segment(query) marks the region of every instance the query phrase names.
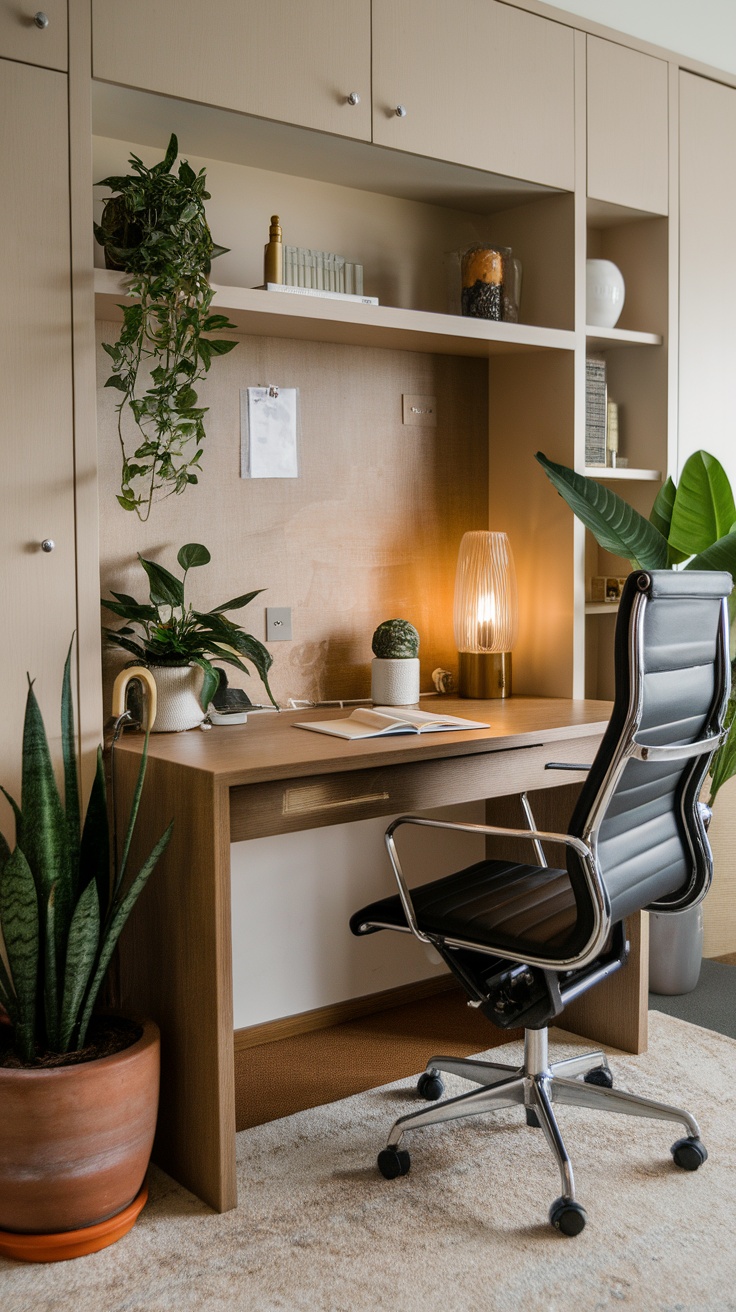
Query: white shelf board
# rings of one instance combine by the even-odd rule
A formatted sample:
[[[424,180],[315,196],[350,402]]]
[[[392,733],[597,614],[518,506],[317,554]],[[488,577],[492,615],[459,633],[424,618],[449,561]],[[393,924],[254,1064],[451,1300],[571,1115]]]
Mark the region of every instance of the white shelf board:
[[[659,470],[630,467],[620,468],[612,468],[605,466],[592,466],[582,469],[583,476],[602,481],[622,481],[626,480],[662,482],[662,474]]]
[[[600,352],[616,348],[621,348],[631,346],[661,346],[663,342],[662,335],[625,329],[596,327],[588,326],[586,330],[587,349]]]
[[[547,349],[572,351],[575,335],[570,331],[519,324],[493,322],[381,305],[373,306],[324,298],[268,292],[258,289],[214,285],[213,309],[229,316],[239,332],[254,335],[484,358],[507,353],[523,353]],[[114,271],[95,269],[96,318],[116,321],[122,318],[121,303],[126,303],[125,276]]]
[[[599,603],[589,602],[585,604],[585,615],[615,615],[619,608],[619,602],[603,603]]]

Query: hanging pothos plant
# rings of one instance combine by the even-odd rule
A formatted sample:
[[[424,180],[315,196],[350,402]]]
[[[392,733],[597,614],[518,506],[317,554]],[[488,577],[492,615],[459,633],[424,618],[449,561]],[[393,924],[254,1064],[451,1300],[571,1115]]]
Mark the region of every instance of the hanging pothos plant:
[[[205,377],[214,357],[230,352],[237,342],[207,335],[236,327],[225,315],[209,313],[213,296],[208,277],[212,258],[227,250],[213,243],[205,214],[204,201],[209,199],[204,168],[197,175],[186,161],[181,161],[177,173],[171,172],[178,153],[177,137],[172,134],[164,160],[148,169],[136,155],[130,155],[131,175],[109,177],[100,182],[117,193],[106,202],[100,224],[95,224],[95,238],[104,247],[107,265],[127,273],[133,304],[123,307],[123,328],[115,345],[102,344],[113,363],[113,372],[104,385],[123,393],[117,409],[122,464],[120,506],[147,520],[154,500],[182,492],[196,482],[205,434],[204,419],[207,408],[199,406],[196,385]],[[124,415],[131,415],[137,430],[134,450],[124,433]]]

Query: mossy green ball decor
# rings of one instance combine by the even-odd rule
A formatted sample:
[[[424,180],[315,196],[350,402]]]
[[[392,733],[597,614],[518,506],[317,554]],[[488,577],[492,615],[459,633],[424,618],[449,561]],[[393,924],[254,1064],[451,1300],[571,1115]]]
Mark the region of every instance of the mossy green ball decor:
[[[418,657],[419,643],[419,634],[412,624],[405,620],[399,619],[393,619],[384,622],[378,626],[374,633],[372,641],[372,649],[376,657],[383,659],[412,659]]]

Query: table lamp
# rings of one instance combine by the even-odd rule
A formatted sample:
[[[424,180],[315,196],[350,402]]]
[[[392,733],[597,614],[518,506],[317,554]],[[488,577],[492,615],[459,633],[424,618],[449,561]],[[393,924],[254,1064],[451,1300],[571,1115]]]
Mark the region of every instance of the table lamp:
[[[479,699],[505,697],[511,695],[511,651],[518,631],[518,611],[515,569],[508,537],[503,532],[473,531],[463,535],[459,551],[454,598],[454,632],[459,655],[459,695]]]

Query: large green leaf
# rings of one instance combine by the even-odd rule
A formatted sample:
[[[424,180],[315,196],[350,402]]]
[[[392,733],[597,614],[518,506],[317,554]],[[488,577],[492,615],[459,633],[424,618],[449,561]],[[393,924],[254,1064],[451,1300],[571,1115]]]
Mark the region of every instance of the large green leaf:
[[[138,558],[148,576],[150,585],[150,600],[153,605],[179,607],[184,605],[184,591],[182,582],[161,565],[156,562],[143,558],[139,553]]]
[[[146,732],[139,770],[130,809],[127,827],[122,850],[115,874],[113,886],[113,901],[117,899],[118,893],[123,881],[139,808],[141,795],[147,767],[147,759],[150,731]],[[118,863],[118,854],[113,851],[113,862]]]
[[[186,572],[191,568],[207,565],[211,560],[211,555],[207,548],[201,544],[195,543],[189,543],[181,547],[177,555],[177,560],[182,569]]]
[[[33,874],[41,907],[45,909],[51,890],[55,885],[55,914],[57,956],[61,959],[72,907],[71,872],[67,821],[57,788],[41,713],[30,679],[24,723],[22,760],[21,803],[22,816],[18,841]]]
[[[676,493],[676,486],[672,478],[668,477],[658,492],[648,519],[660,532],[665,538],[669,538],[672,516]],[[669,541],[668,546],[668,564],[673,565],[686,559],[686,554],[675,549]]]
[[[685,569],[704,570],[726,570],[736,581],[736,532],[727,534],[688,561]]]
[[[669,537],[672,546],[687,556],[701,552],[729,533],[736,522],[736,508],[728,477],[720,463],[715,457],[701,450],[690,456],[683,468],[677,488],[673,509]]]
[[[217,614],[233,609],[241,608],[247,605],[258,595],[265,589],[257,589],[230,600],[214,608],[209,612],[204,613],[201,618],[206,620],[210,615]]]
[[[92,785],[83,828],[80,851],[79,888],[84,889],[92,881],[96,883],[101,918],[106,916],[111,894],[109,827],[106,794],[106,783],[102,750],[98,747],[95,778]]]
[[[0,1003],[6,1012],[13,1026],[17,1024],[17,1002],[14,990],[6,967],[4,958],[0,950]]]
[[[60,1051],[65,1052],[69,1051],[76,1030],[80,1012],[98,951],[100,940],[100,911],[95,880],[89,883],[80,896],[71,921],[68,941],[61,1014],[60,1037]]]
[[[88,990],[76,1038],[79,1047],[83,1046],[87,1029],[94,1005],[119,936],[137,899],[159,859],[169,842],[173,828],[173,820],[156,844],[112,916],[105,934],[96,969]]]
[[[630,560],[633,568],[663,569],[667,567],[667,542],[658,529],[612,491],[591,479],[579,475],[567,467],[551,461],[539,451],[535,456],[557,490],[578,517],[593,534],[602,547],[613,554]]]
[[[71,678],[72,638],[66,658],[63,675],[61,708],[62,728],[62,744],[64,771],[65,807],[68,837],[70,866],[70,885],[72,898],[76,897],[80,839],[80,807],[76,752],[75,730]]]
[[[56,923],[56,884],[50,890],[44,918],[44,960],[42,980],[43,986],[43,1002],[46,1036],[45,1046],[51,1051],[60,1052],[60,1019],[59,1010],[60,996],[59,981],[60,963],[58,959],[57,946],[58,929]]]
[[[194,656],[193,663],[198,665],[204,672],[204,677],[202,687],[200,693],[200,704],[206,713],[210,703],[219,685],[219,673],[204,656]]]
[[[30,1062],[34,1055],[39,946],[39,925],[38,904],[33,874],[22,850],[17,845],[5,865],[0,878],[0,921],[17,1004],[17,1016],[15,1029],[16,1045],[22,1060]]]

